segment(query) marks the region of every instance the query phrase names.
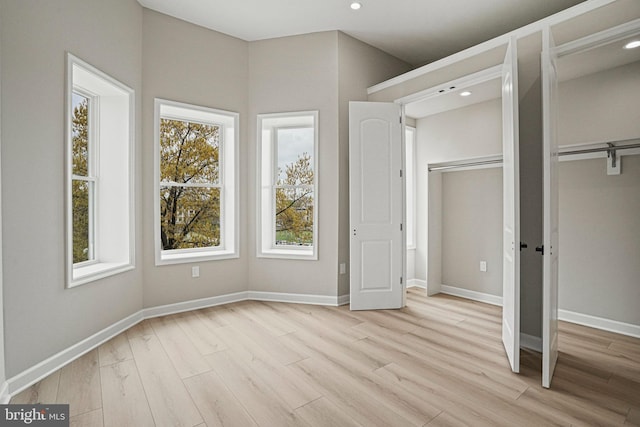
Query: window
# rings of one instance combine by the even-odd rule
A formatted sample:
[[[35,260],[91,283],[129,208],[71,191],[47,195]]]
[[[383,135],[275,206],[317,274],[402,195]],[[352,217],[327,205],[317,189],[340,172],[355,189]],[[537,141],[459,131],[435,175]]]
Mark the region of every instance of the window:
[[[318,112],[300,112],[298,113],[266,114],[258,116],[260,181],[258,253],[258,257],[317,259],[317,128]]]
[[[416,179],[415,172],[415,138],[416,128],[405,126],[405,147],[406,163],[405,167],[406,181],[406,232],[406,238],[407,248],[412,249],[416,249],[416,188],[415,183]]]
[[[238,258],[237,230],[237,176],[238,114],[214,109],[164,100],[155,99],[155,143],[156,185],[155,196],[156,265],[220,259]]]
[[[132,166],[134,94],[133,90],[72,55],[67,54],[67,99],[66,103],[67,157],[67,228],[67,286],[71,287],[132,269],[134,265]]]

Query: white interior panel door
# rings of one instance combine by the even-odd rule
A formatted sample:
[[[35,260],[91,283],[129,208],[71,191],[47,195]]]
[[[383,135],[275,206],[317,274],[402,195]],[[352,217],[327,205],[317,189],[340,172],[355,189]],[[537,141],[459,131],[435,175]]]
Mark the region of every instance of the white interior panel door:
[[[543,246],[543,310],[542,329],[543,351],[542,386],[549,388],[558,356],[558,246],[559,191],[558,178],[557,97],[558,93],[557,82],[557,57],[554,40],[548,27],[543,33],[543,49],[541,61],[542,66],[543,114]]]
[[[519,372],[520,340],[520,272],[519,187],[519,163],[518,88],[517,51],[516,40],[512,39],[509,44],[503,65],[502,84],[503,163],[503,301],[502,324],[502,340],[513,372]]]
[[[350,251],[350,306],[352,310],[383,309],[401,308],[404,303],[404,290],[403,271],[404,249],[402,228],[404,199],[401,172],[403,163],[402,154],[402,127],[400,121],[401,113],[399,105],[390,103],[350,102],[349,110],[350,124],[349,149],[350,201],[350,230],[351,234]]]

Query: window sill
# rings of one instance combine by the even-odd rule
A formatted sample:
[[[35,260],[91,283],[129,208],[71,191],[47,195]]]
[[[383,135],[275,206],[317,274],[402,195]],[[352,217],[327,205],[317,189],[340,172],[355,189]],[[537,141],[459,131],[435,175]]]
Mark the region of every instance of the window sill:
[[[312,249],[307,250],[291,249],[271,249],[258,252],[257,257],[260,258],[286,259],[309,260],[318,260],[317,256]]]
[[[237,252],[229,250],[217,250],[215,251],[189,251],[177,253],[159,253],[156,257],[156,266],[186,263],[231,259],[240,258]]]
[[[104,262],[98,262],[89,265],[73,268],[72,274],[73,276],[68,286],[70,288],[108,277],[114,275],[127,271],[132,270],[135,266],[128,262],[114,262],[110,263]]]

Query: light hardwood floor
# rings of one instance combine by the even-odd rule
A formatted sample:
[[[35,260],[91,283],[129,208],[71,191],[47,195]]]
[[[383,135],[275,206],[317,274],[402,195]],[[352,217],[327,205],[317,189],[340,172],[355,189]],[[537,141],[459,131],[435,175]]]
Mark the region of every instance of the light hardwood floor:
[[[73,426],[291,426],[453,426],[640,425],[640,340],[561,322],[560,355],[551,390],[540,387],[541,356],[534,352],[522,351],[522,374],[511,374],[500,340],[501,308],[444,295],[427,298],[422,290],[411,288],[405,310],[352,312],[345,306],[339,308],[279,303],[243,302],[144,321],[12,398],[12,403],[69,403]]]

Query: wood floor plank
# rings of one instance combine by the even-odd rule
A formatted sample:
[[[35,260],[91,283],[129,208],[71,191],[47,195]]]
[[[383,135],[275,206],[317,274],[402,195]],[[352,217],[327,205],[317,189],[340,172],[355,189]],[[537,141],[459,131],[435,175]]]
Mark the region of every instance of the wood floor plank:
[[[429,427],[463,427],[472,426],[472,425],[462,420],[455,416],[443,411],[439,416],[435,418],[426,425]]]
[[[313,401],[295,410],[295,412],[303,418],[310,426],[329,426],[352,427],[364,427],[362,424],[358,423],[338,408],[337,406],[327,399],[323,397]]]
[[[238,400],[225,385],[221,379],[213,372],[209,372],[186,379],[183,381],[205,421],[206,425],[212,427],[227,427],[234,426],[243,427],[258,426]]]
[[[273,336],[279,336],[294,332],[296,331],[296,326],[289,322],[276,312],[261,302],[256,301],[252,303],[251,309],[247,310],[242,310],[241,313],[251,320],[259,324],[270,332]]]
[[[155,334],[150,324],[150,320],[143,320],[127,330],[126,332],[128,340],[136,337],[140,337],[148,335],[153,335]]]
[[[315,383],[320,387],[324,396],[359,423],[368,426],[422,426],[434,416],[418,414],[415,407],[407,410],[398,411],[396,406],[392,407],[386,399],[365,386],[362,382],[348,375],[338,375],[333,372],[336,366],[329,366],[319,359],[306,359],[295,364],[290,368],[302,371]]]
[[[70,417],[92,411],[102,407],[100,376],[98,362],[98,349],[89,352],[62,368],[61,367],[58,391],[56,399],[56,403],[68,403],[70,406]]]
[[[201,355],[209,354],[217,351],[224,350],[228,348],[215,332],[216,326],[210,322],[195,314],[191,313],[183,313],[174,318],[178,325],[197,349]]]
[[[175,367],[179,375],[183,379],[209,371],[210,369],[203,356],[185,333],[183,329],[179,327],[176,321],[173,317],[158,317],[151,320],[150,324],[168,356]]]
[[[227,308],[229,306],[225,304],[225,305],[216,306],[194,311],[193,313],[205,320],[211,325],[216,328],[223,326],[228,326],[230,322],[229,312]]]
[[[230,325],[225,327],[238,331],[236,332],[244,335],[255,343],[255,345],[259,346],[273,355],[276,360],[285,365],[304,359],[306,356],[297,353],[288,347],[283,345],[276,340],[277,336],[271,334],[259,324],[242,316],[239,312],[233,310],[240,310],[239,305],[235,304],[229,310],[231,318]],[[226,345],[231,345],[228,341]]]
[[[245,407],[247,411],[258,424],[265,427],[276,426],[305,426],[309,425],[292,410],[296,408],[291,408],[275,394],[273,390],[250,369],[243,363],[237,360],[226,351],[222,351],[206,356],[212,367],[225,384]]]
[[[506,421],[502,419],[497,415],[492,412],[490,408],[477,408],[472,404],[467,403],[465,399],[457,399],[453,397],[449,391],[434,383],[430,383],[427,379],[419,377],[399,366],[392,364],[376,370],[375,374],[394,382],[424,400],[430,402],[435,406],[449,412],[454,413],[461,417],[470,426],[486,427],[500,425],[506,425]]]
[[[608,349],[612,351],[616,352],[625,356],[632,359],[640,364],[640,338],[637,343],[634,343],[622,341],[614,341],[609,345]]]
[[[631,408],[626,418],[625,425],[629,425],[640,426],[640,407],[635,407],[637,408]]]
[[[103,413],[101,409],[98,409],[93,411],[83,414],[70,417],[70,427],[103,427]]]
[[[100,369],[105,427],[142,427],[155,425],[137,369],[135,362],[131,359],[121,362],[105,366]]]
[[[203,422],[202,418],[158,338],[154,334],[134,337],[129,339],[132,351],[151,411],[157,426],[182,426],[191,427]]]
[[[130,348],[126,333],[121,333],[98,347],[99,359],[100,365],[101,367],[120,362],[133,359],[133,355]]]
[[[458,414],[472,425],[503,426],[526,425],[564,425],[551,419],[546,419],[538,414],[524,407],[517,405],[515,400],[500,398],[468,384],[458,379],[449,377],[445,374],[433,372],[430,368],[425,368],[420,364],[407,365],[403,366],[393,363],[375,372],[395,380],[400,384],[424,399],[430,401],[447,412]]]
[[[284,365],[280,363],[261,347],[253,345],[249,339],[234,332],[232,328],[219,328],[219,333],[228,342],[235,342],[227,352],[243,362],[277,393],[281,399],[294,409],[321,397],[320,393],[307,382],[297,373],[289,369]]]
[[[528,398],[540,402],[544,406],[549,406],[556,409],[555,413],[563,414],[572,418],[572,425],[580,424],[587,425],[600,425],[604,426],[613,425],[620,425],[625,422],[626,416],[618,414],[612,411],[599,407],[594,407],[588,403],[567,393],[554,390],[553,388],[549,389],[538,389],[530,388],[525,391],[520,399]]]
[[[58,370],[31,386],[11,398],[10,404],[39,404],[56,403],[60,376],[60,370]]]
[[[348,306],[335,307],[269,302],[246,301],[143,321],[12,398],[11,403],[70,403],[72,426],[148,425],[201,427],[225,425],[292,426],[537,426],[640,426],[640,339],[561,322],[559,326],[559,357],[551,390],[541,388],[541,353],[522,349],[519,375],[510,372],[501,340],[501,308],[448,295],[427,296],[423,289],[410,289],[407,294],[408,303],[404,309],[377,311],[350,311]]]
[[[316,306],[309,306],[297,304],[293,304],[286,308],[291,321],[298,325],[298,331],[312,331],[316,334],[322,334],[319,336],[326,336],[330,339],[345,343],[349,343],[359,339],[365,338],[367,334],[361,332],[353,327],[347,328],[335,328],[332,324],[327,321],[323,310]]]

